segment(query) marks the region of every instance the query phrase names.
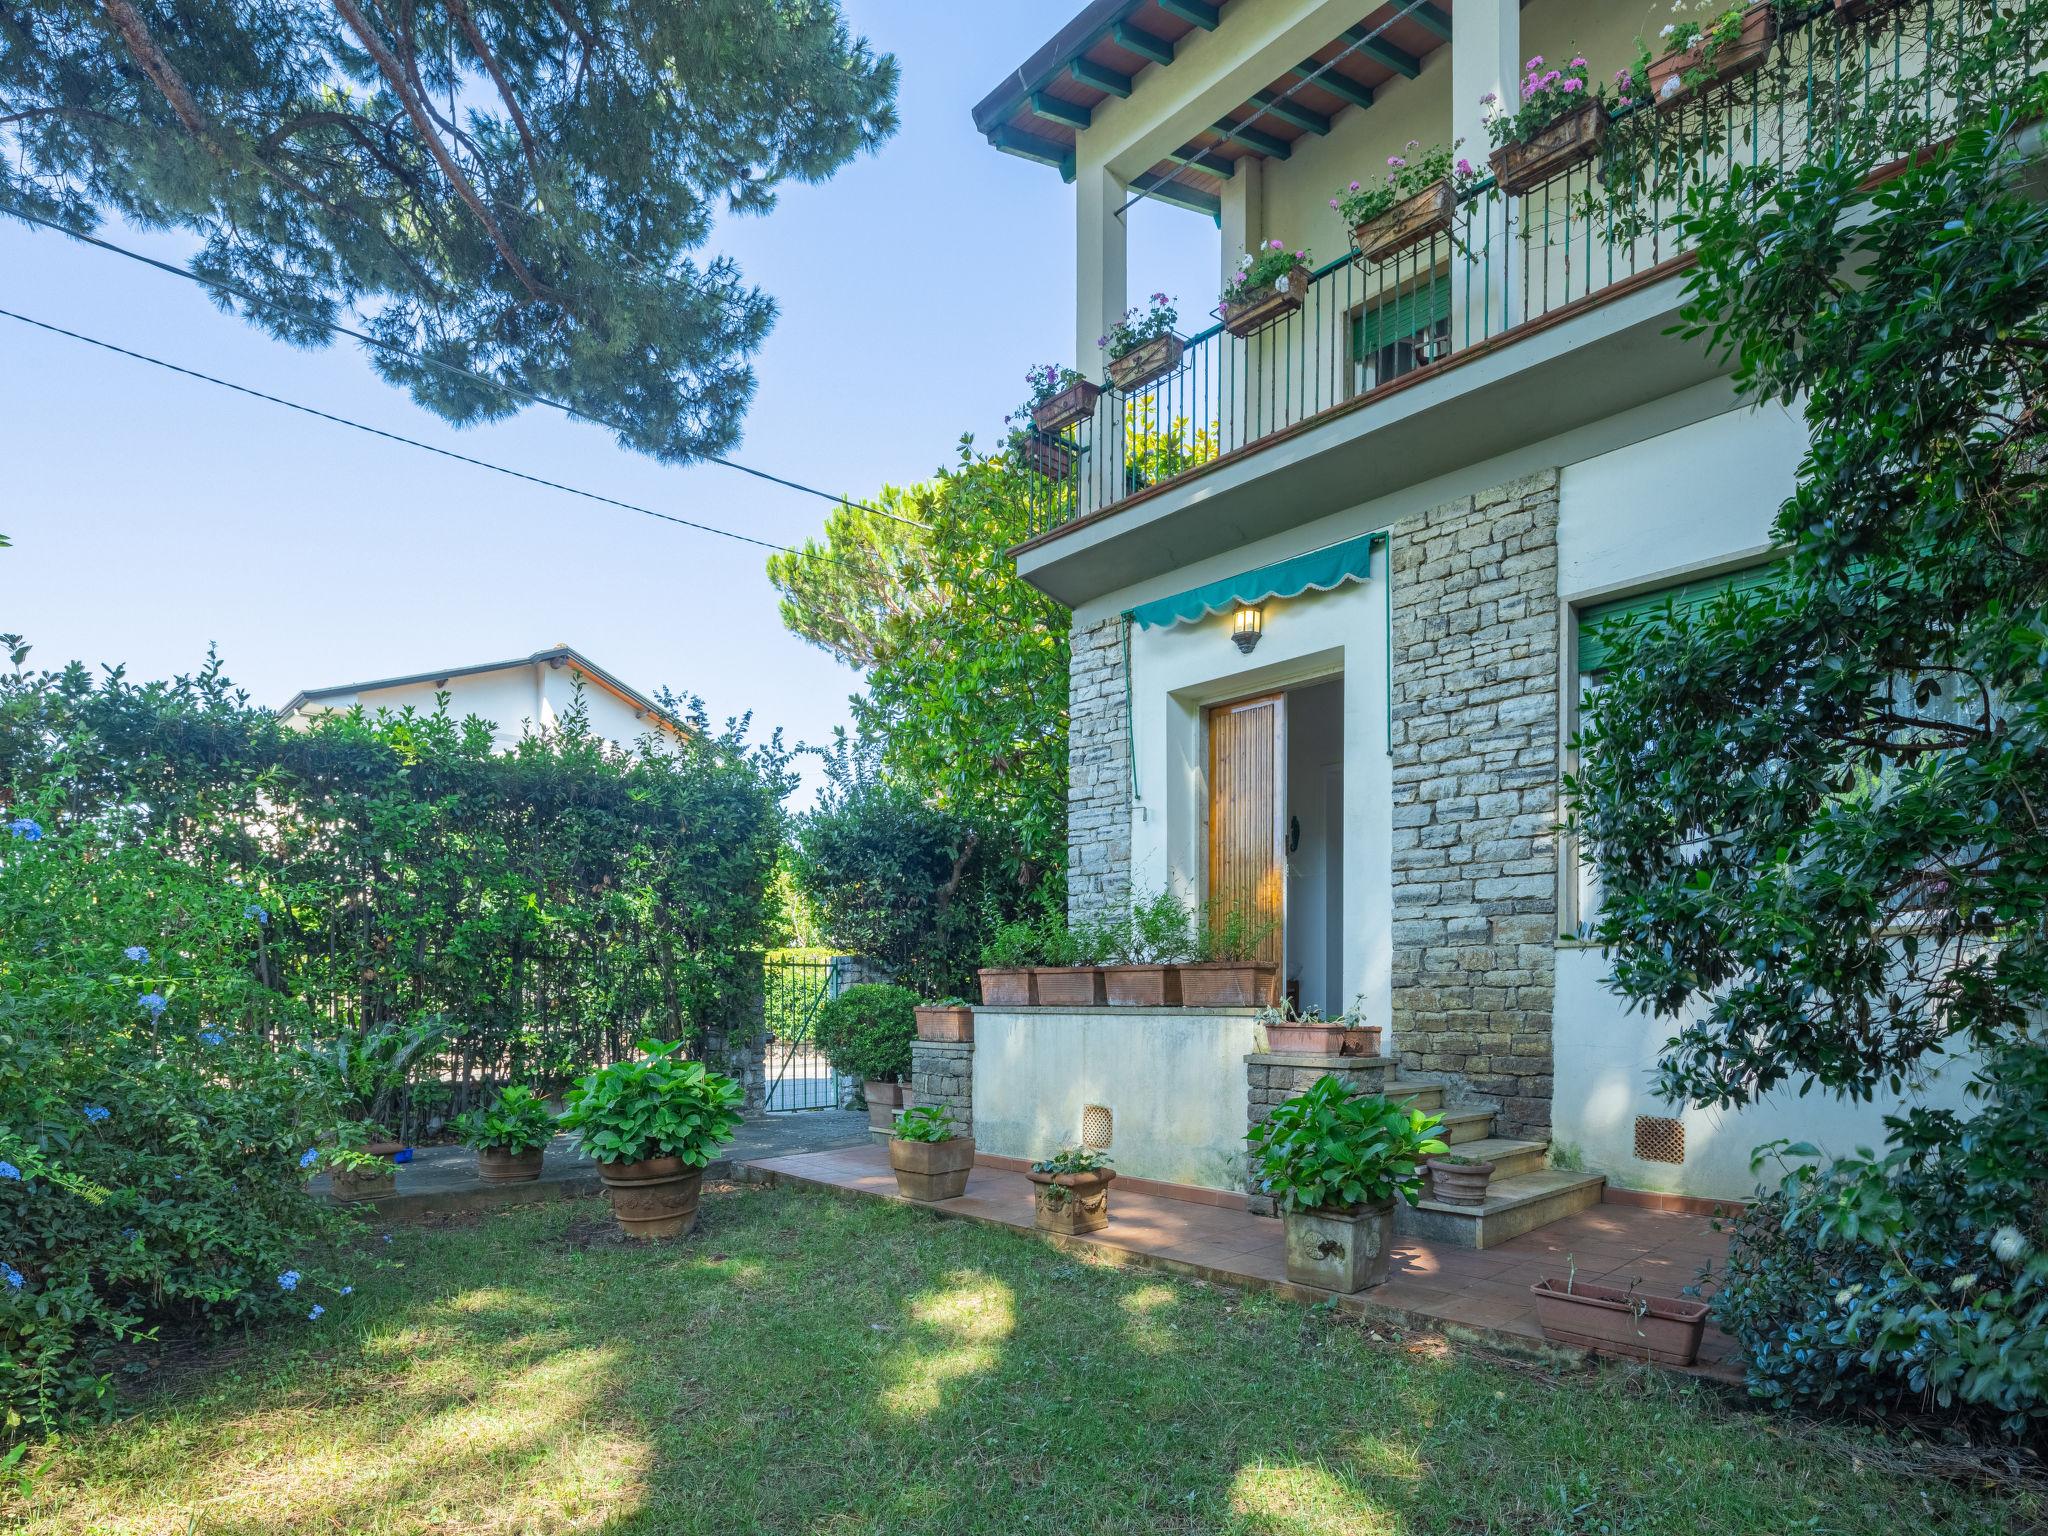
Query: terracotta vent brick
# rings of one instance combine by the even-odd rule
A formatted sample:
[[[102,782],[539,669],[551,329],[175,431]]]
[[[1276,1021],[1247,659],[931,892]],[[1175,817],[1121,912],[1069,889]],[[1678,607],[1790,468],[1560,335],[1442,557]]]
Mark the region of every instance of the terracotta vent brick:
[[[1113,1116],[1109,1108],[1099,1105],[1086,1105],[1083,1112],[1081,1130],[1081,1141],[1085,1147],[1097,1150],[1109,1149],[1113,1140]]]
[[[1681,1164],[1685,1161],[1685,1133],[1683,1124],[1678,1118],[1638,1116],[1634,1125],[1634,1151],[1637,1158],[1648,1161]]]

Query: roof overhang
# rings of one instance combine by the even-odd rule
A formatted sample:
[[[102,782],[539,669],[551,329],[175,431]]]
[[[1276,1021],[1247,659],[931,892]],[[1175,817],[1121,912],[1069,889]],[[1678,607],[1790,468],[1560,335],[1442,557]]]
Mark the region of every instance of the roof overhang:
[[[280,719],[343,696],[427,684],[441,687],[453,679],[545,665],[566,666],[647,717],[679,733],[685,727],[645,695],[609,673],[574,649],[564,644],[518,658],[439,669],[367,681],[300,691],[276,712]]]

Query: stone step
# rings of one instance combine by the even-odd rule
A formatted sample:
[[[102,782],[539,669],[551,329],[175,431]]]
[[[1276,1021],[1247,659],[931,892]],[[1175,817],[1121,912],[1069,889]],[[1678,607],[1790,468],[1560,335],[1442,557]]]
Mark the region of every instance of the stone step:
[[[1415,1206],[1396,1204],[1396,1232],[1402,1235],[1474,1249],[1486,1249],[1599,1203],[1605,1182],[1603,1174],[1546,1170],[1493,1179],[1482,1206],[1461,1206],[1428,1199]]]
[[[1543,1171],[1547,1168],[1548,1142],[1489,1136],[1462,1140],[1439,1135],[1451,1145],[1454,1155],[1495,1164],[1495,1172],[1489,1185],[1490,1189],[1498,1187],[1504,1180],[1525,1174]]]
[[[1439,1110],[1444,1102],[1445,1090],[1443,1084],[1422,1082],[1408,1082],[1389,1079],[1381,1089],[1382,1095],[1390,1099],[1405,1100],[1411,1103],[1413,1107],[1432,1112]]]
[[[1437,1138],[1460,1148],[1462,1152],[1467,1144],[1491,1137],[1494,1113],[1492,1109],[1454,1106],[1437,1111],[1441,1116],[1441,1122],[1435,1134]]]

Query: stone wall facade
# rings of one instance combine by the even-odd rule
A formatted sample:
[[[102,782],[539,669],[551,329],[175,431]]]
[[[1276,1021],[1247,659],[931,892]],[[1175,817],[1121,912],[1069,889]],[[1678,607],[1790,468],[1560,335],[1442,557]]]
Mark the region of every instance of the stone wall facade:
[[[973,1042],[935,1042],[920,1040],[913,1042],[909,1103],[915,1106],[943,1107],[950,1110],[959,1135],[973,1135]]]
[[[1394,1036],[1403,1075],[1448,1081],[1498,1105],[1500,1135],[1547,1134],[1552,1090],[1553,949],[1560,922],[1555,826],[1559,817],[1557,544],[1558,474],[1549,470],[1434,510],[1394,532],[1392,787],[1392,1003]]]
[[[1070,922],[1121,914],[1129,906],[1132,799],[1123,620],[1113,617],[1085,627],[1077,626],[1071,636],[1069,715],[1069,831],[1068,886]]]
[[[1326,1075],[1338,1077],[1351,1095],[1379,1093],[1384,1086],[1390,1064],[1386,1056],[1334,1056],[1288,1053],[1258,1052],[1246,1057],[1247,1087],[1247,1130],[1264,1123],[1277,1105],[1309,1088]],[[1276,1200],[1261,1188],[1256,1172],[1248,1172],[1246,1208],[1254,1215],[1278,1215]]]

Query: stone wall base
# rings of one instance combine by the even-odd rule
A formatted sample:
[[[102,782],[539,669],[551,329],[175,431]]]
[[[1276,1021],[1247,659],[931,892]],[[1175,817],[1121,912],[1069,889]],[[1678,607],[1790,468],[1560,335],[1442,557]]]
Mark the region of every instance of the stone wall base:
[[[920,1040],[914,1042],[909,1101],[912,1106],[944,1107],[950,1111],[959,1135],[973,1135],[973,1042],[931,1042]]]

